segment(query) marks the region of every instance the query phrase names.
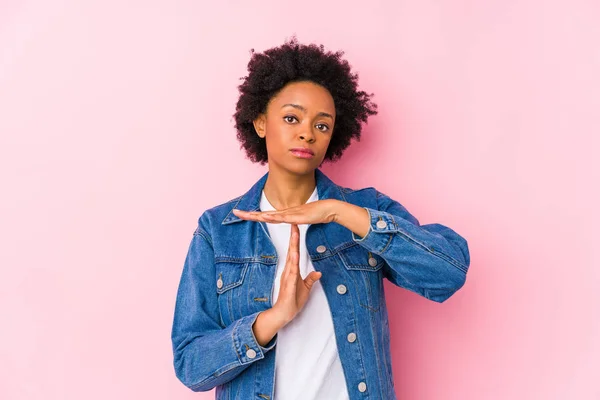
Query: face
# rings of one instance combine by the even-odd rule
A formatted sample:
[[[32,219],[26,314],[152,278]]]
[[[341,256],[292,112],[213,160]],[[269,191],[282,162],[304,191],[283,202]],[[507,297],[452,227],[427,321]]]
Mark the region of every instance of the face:
[[[306,174],[319,167],[324,158],[332,136],[336,116],[334,101],[328,90],[321,86],[311,82],[292,82],[283,87],[270,101],[265,114],[261,114],[254,122],[254,126],[258,135],[266,140],[269,168],[282,168],[297,174]],[[298,148],[311,150],[313,155],[308,157],[302,152],[293,151]]]

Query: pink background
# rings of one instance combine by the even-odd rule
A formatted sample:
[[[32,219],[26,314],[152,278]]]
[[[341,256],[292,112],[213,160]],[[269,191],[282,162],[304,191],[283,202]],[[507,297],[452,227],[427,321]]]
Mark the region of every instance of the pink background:
[[[446,303],[438,304],[386,282],[397,393],[401,400],[600,399],[600,280],[598,247],[600,64],[600,6],[595,1],[369,1],[238,2],[152,1],[9,1],[0,2],[0,172],[1,176],[0,399],[213,399],[214,393],[193,393],[176,379],[172,365],[170,334],[176,291],[187,248],[198,217],[205,209],[244,193],[267,169],[247,161],[236,140],[232,118],[240,76],[245,76],[251,47],[261,52],[297,32],[300,42],[321,42],[330,50],[342,49],[360,77],[360,87],[374,94],[380,110],[339,163],[323,169],[335,182],[352,187],[375,186],[400,201],[423,223],[440,222],[468,238],[472,262],[466,285]]]

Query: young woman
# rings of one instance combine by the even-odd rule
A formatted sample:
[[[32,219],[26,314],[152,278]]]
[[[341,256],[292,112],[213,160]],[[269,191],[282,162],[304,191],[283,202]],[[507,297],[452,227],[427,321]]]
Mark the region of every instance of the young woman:
[[[423,225],[398,202],[373,187],[354,189],[337,185],[320,170],[321,163],[338,159],[353,138],[360,139],[361,123],[377,111],[368,94],[357,89],[357,77],[339,52],[325,52],[322,45],[300,45],[294,36],[283,45],[252,56],[248,66],[249,74],[241,85],[235,116],[237,136],[251,161],[268,165],[268,170],[245,194],[203,212],[191,240],[178,289],[172,332],[175,371],[179,380],[193,391],[206,391],[216,388],[216,399],[310,400],[367,399],[395,400],[390,350],[389,326],[383,279],[437,302],[442,302],[463,286],[470,261],[467,241],[451,229],[440,224]]]

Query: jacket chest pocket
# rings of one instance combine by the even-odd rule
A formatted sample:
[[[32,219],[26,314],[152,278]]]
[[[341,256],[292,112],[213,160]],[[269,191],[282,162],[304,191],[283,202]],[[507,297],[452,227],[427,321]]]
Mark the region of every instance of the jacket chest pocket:
[[[382,268],[385,262],[383,258],[370,252],[358,243],[339,252],[340,257],[354,285],[359,301],[360,305],[374,312],[378,311],[384,299],[383,284],[383,272]]]
[[[247,297],[248,299],[248,290],[246,282],[250,263],[246,262],[217,261],[215,264],[216,272],[215,288],[217,293],[219,309],[222,323],[224,327],[228,326],[234,321],[246,315],[248,306]]]

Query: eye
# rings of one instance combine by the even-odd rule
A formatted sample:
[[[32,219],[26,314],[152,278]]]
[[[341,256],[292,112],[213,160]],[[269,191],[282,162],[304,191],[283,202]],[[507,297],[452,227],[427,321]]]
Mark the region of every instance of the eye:
[[[323,124],[318,124],[317,127],[321,126],[325,128],[324,129],[318,128],[316,129],[322,130],[320,131],[325,132],[329,130],[329,127],[327,125]]]
[[[287,116],[286,117],[285,115],[284,120],[286,120],[286,122],[290,122],[290,121],[286,119],[288,118],[295,119],[297,120],[295,116],[289,115]]]

